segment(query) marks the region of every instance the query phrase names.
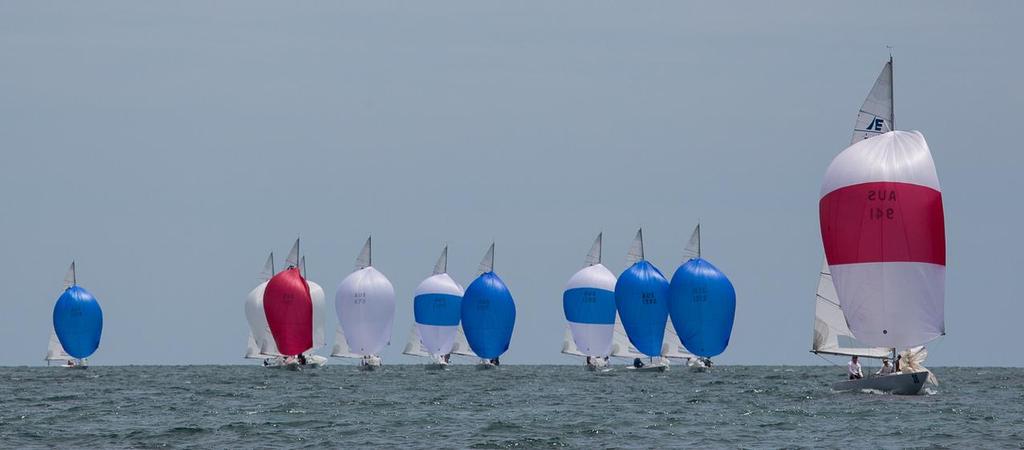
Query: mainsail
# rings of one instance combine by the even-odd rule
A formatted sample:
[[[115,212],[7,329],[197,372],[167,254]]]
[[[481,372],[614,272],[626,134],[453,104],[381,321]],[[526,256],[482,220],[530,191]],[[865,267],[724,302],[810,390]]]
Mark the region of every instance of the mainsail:
[[[563,292],[563,309],[575,347],[583,356],[607,357],[611,351],[613,332],[616,315],[615,290],[616,276],[600,263],[601,245],[601,234],[599,234],[585,260],[585,266],[570,278]]]
[[[944,217],[941,190],[929,147],[922,134],[915,131],[893,131],[854,144],[838,155],[828,167],[822,186],[819,209],[822,239],[842,310],[852,333],[861,341],[869,345],[901,348],[921,345],[944,334],[945,252]]]
[[[414,319],[418,337],[429,353],[438,356],[444,355],[452,352],[461,319],[461,305],[464,293],[463,288],[446,273],[447,245],[443,250],[439,259],[435,265],[433,275],[423,280],[416,289],[414,296]]]
[[[390,343],[395,311],[395,300],[394,289],[387,277],[372,266],[371,249],[371,241],[369,237],[356,261],[356,270],[350,274],[339,284],[335,298],[336,311],[340,326],[351,352],[364,356],[377,355]]]
[[[885,65],[859,111],[851,140],[851,144],[894,130],[893,71],[893,63],[891,58]]]
[[[490,359],[500,357],[509,347],[515,323],[516,309],[512,295],[500,277],[492,271],[493,267],[494,244],[492,243],[481,264],[481,270],[487,270],[481,274],[467,287],[461,303],[461,319],[467,340],[474,353],[483,358]]]
[[[827,263],[823,261],[817,292],[815,304],[815,318],[814,333],[811,351],[815,353],[848,356],[855,356],[875,358],[884,358],[889,356],[890,349],[882,347],[870,347],[858,342],[847,326],[832,279]]]
[[[54,331],[50,337],[47,352],[45,359],[47,361],[65,361],[75,359],[65,352]]]
[[[668,317],[668,282],[659,270],[651,263],[643,259],[642,230],[639,231],[627,257],[628,261],[636,261],[620,275],[615,285],[614,294],[619,317],[631,343],[642,353],[651,357],[660,356]]]

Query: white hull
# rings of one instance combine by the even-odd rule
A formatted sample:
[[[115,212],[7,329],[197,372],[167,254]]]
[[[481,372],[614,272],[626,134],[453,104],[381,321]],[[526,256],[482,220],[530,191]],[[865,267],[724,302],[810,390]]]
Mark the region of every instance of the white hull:
[[[832,389],[838,391],[863,390],[868,389],[902,395],[915,395],[920,392],[928,378],[928,371],[905,373],[893,375],[877,376],[855,380],[850,380],[837,382],[832,385]]]
[[[280,357],[268,359],[264,361],[264,367],[272,369],[285,369],[295,371],[314,369],[319,369],[326,365],[328,359],[322,356],[316,355],[311,355],[306,357],[308,363],[304,365],[295,360],[286,362],[284,358]]]
[[[496,369],[498,366],[488,362],[489,363],[481,363],[476,365],[476,369],[479,370],[487,370]]]
[[[638,368],[635,367],[631,365],[626,367],[626,369],[638,372],[664,372],[669,370],[669,366],[665,365],[650,365]]]

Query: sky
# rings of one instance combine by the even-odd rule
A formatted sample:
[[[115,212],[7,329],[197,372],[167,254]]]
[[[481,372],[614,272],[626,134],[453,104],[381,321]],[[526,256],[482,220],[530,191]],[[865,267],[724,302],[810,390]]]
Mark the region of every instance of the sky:
[[[580,364],[559,352],[565,325],[560,296],[566,280],[580,267],[596,233],[605,232],[604,264],[619,274],[632,236],[643,226],[647,258],[667,274],[676,270],[693,226],[702,221],[703,254],[733,280],[738,296],[733,339],[718,364],[826,364],[810,353],[815,289],[822,256],[816,204],[825,167],[848,144],[857,110],[894,46],[896,126],[923,131],[931,147],[943,189],[947,237],[946,336],[930,344],[929,365],[1024,366],[1018,330],[1024,306],[1013,282],[1022,263],[1021,156],[1018,127],[1024,105],[1024,61],[1020,57],[1024,4],[936,2],[621,2],[590,1],[226,2],[0,2],[0,285],[0,365],[40,365],[52,327],[51,315],[68,263],[77,260],[79,282],[101,301],[106,325],[93,364],[256,364],[242,359],[248,331],[242,306],[270,250],[283,256],[301,235],[310,279],[324,286],[331,306],[326,328],[333,337],[335,287],[350,272],[365,237],[374,235],[374,265],[394,283],[398,302],[392,343],[383,355],[385,363],[417,363],[400,354],[412,322],[412,294],[447,242],[450,274],[465,286],[470,282],[489,243],[496,242],[495,270],[510,288],[519,312],[507,363]]]

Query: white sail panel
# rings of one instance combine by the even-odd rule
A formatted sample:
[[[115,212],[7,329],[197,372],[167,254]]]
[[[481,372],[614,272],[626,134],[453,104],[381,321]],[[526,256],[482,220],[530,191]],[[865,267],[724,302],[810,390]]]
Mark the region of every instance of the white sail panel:
[[[437,275],[447,273],[447,264],[448,246],[446,245],[443,250],[436,263],[433,270],[433,275]]]
[[[592,246],[585,259],[585,266],[590,266],[602,263],[602,257],[603,233],[599,233],[596,238]]]
[[[698,223],[691,235],[687,245],[683,252],[683,262],[689,261],[690,259],[701,258],[700,228],[700,224]]]
[[[75,262],[73,261],[70,265],[68,270],[64,278],[64,289],[66,289],[77,284]]]
[[[51,332],[51,334],[48,345],[47,353],[45,359],[47,361],[65,361],[75,359],[67,354],[64,349],[59,340],[54,332]]]
[[[472,350],[469,345],[466,337],[461,325],[458,328],[458,329],[452,349],[452,354],[477,358],[478,357]]]
[[[827,263],[823,262],[816,296],[814,333],[812,345],[812,351],[816,353],[875,358],[884,358],[890,354],[890,349],[882,347],[871,347],[858,342],[848,327],[839,302]]]
[[[340,325],[336,330],[335,339],[332,348],[330,357],[351,358],[357,359],[363,357],[360,355],[352,352],[345,338],[345,335]]]
[[[270,252],[266,261],[263,270],[259,273],[259,278],[260,282],[267,281],[274,276],[274,263],[273,252]]]
[[[661,356],[669,358],[691,360],[697,359],[697,357],[686,350],[685,346],[683,346],[673,325],[671,320],[668,320],[665,331],[665,336],[663,344]]]
[[[561,353],[574,356],[582,356],[580,357],[587,356],[579,351],[574,341],[571,331],[567,325],[563,341]]]
[[[262,354],[267,355],[275,355],[279,354],[276,344],[270,330],[266,317],[263,305],[263,296],[268,282],[263,282],[251,291],[248,296],[245,305],[245,310],[246,318],[249,324],[251,333]]]
[[[358,270],[366,268],[372,266],[372,236],[368,237],[355,261],[355,269]]]
[[[893,103],[893,85],[892,60],[885,64],[874,85],[859,111],[850,144],[894,130]]]
[[[300,238],[297,238],[290,251],[286,259],[285,264],[286,267],[299,267]]]
[[[627,263],[631,265],[639,261],[644,260],[643,238],[642,229],[639,229],[636,234],[627,254]]]
[[[260,348],[251,332],[248,337],[247,347],[246,352],[244,357],[248,359],[263,359],[267,357],[262,354]]]
[[[349,347],[353,353],[364,355],[377,355],[390,342],[395,310],[395,300],[394,289],[388,278],[371,266],[353,272],[339,284],[335,299],[337,315]]]
[[[318,349],[326,346],[325,325],[327,310],[325,300],[325,293],[321,286],[314,282],[306,280],[313,306],[313,349]]]
[[[634,359],[635,358],[647,358],[647,356],[641,353],[631,344],[622,324],[617,316],[614,328],[612,350],[610,356],[622,358]]]
[[[410,356],[425,357],[430,355],[426,348],[421,341],[420,335],[415,324],[411,328],[408,340],[404,348],[402,353]]]
[[[478,274],[493,272],[494,260],[494,249],[495,245],[493,241],[489,248],[485,254],[478,268]]]

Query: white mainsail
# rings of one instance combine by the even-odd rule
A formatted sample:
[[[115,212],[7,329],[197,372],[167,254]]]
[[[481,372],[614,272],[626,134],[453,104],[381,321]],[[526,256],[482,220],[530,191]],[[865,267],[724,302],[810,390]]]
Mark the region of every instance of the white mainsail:
[[[425,357],[430,356],[430,353],[422,343],[420,337],[417,326],[414,323],[410,331],[408,340],[404,348],[402,353],[410,356]]]
[[[585,259],[585,266],[590,266],[602,263],[602,250],[603,232],[598,234],[592,246]]]
[[[637,232],[629,250],[627,256],[627,263],[631,265],[639,261],[644,260],[643,237],[641,227]]]
[[[77,284],[76,273],[76,266],[75,261],[72,261],[66,274],[64,280],[64,289],[66,289]]]
[[[684,263],[692,259],[701,258],[700,226],[700,224],[698,223],[691,235],[687,245],[683,252],[684,258]]]
[[[74,358],[66,353],[55,333],[56,332],[52,332],[49,340],[47,353],[45,359],[47,361],[64,361],[73,360]]]
[[[892,349],[881,347],[871,347],[858,343],[849,329],[844,315],[841,309],[839,300],[827,262],[822,265],[815,303],[815,320],[812,353],[875,358],[889,357]]]
[[[267,281],[275,275],[274,258],[273,252],[270,252],[266,261],[263,269],[260,273],[259,277],[260,281]]]
[[[851,140],[851,144],[894,130],[893,74],[892,67],[892,57],[885,65],[859,111]]]
[[[286,267],[299,267],[300,244],[300,240],[301,239],[297,238],[286,259],[285,263]]]
[[[441,254],[438,259],[432,272],[433,275],[438,275],[442,274],[447,273],[447,261],[448,247],[446,244]]]
[[[494,249],[495,245],[493,241],[478,267],[478,275],[485,273],[493,272],[494,260]]]

